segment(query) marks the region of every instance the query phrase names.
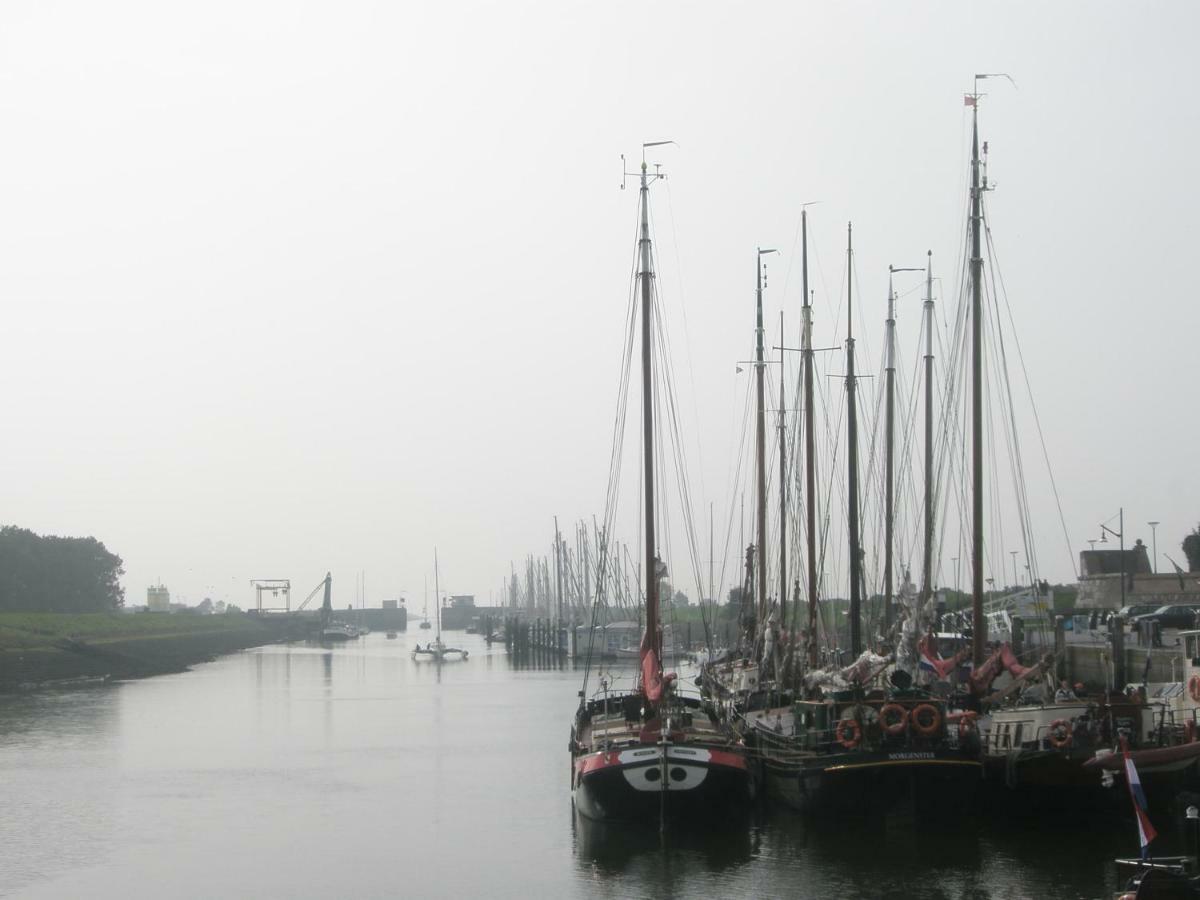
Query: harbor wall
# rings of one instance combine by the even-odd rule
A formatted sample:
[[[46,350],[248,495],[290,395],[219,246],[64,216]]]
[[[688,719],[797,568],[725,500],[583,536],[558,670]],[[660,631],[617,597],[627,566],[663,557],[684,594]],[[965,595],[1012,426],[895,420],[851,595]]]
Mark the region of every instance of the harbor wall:
[[[1124,650],[1126,683],[1178,681],[1183,670],[1179,648],[1150,648],[1127,646]],[[1111,676],[1112,664],[1112,648],[1104,644],[1087,645],[1069,644],[1065,647],[1066,669],[1062,676],[1073,682],[1082,682],[1091,689],[1100,689],[1107,686]],[[1148,654],[1151,662],[1148,677],[1143,678]]]

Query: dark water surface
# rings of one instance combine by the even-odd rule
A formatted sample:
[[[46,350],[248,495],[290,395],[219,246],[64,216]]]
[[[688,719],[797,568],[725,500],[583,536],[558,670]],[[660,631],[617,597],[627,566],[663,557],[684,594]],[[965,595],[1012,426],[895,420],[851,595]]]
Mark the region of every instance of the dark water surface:
[[[454,634],[451,643],[471,649],[470,661],[438,665],[410,660],[411,644],[429,636],[415,630],[393,641],[378,633],[332,650],[313,645],[274,646],[232,655],[182,674],[111,685],[0,697],[0,895],[31,898],[228,897],[762,897],[1099,898],[1116,888],[1109,858],[1136,851],[1131,824],[1106,820],[1067,823],[1031,817],[1005,822],[962,820],[934,830],[905,821],[854,824],[804,823],[786,814],[765,812],[746,824],[670,836],[600,827],[574,817],[569,794],[568,735],[581,677],[574,670],[521,668],[474,636]]]

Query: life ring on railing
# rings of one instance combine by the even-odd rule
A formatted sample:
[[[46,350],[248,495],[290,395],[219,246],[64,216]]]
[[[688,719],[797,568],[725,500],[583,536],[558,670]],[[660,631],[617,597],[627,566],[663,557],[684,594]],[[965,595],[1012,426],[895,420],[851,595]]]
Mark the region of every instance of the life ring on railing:
[[[851,718],[847,718],[839,721],[835,729],[835,737],[844,748],[849,749],[853,749],[861,743],[862,733],[861,727],[855,719]]]
[[[913,730],[918,734],[925,737],[930,737],[936,734],[941,724],[941,715],[936,707],[928,703],[921,703],[911,711],[911,721]]]
[[[1060,718],[1051,723],[1048,735],[1048,740],[1052,747],[1058,749],[1062,749],[1066,747],[1071,743],[1073,728],[1072,724],[1070,720]]]
[[[966,738],[971,734],[976,731],[978,727],[977,723],[978,713],[971,711],[965,711],[960,717],[958,723],[958,735],[961,740]]]
[[[1200,675],[1192,675],[1188,682],[1188,691],[1191,698],[1194,702],[1200,703]]]
[[[884,733],[890,736],[898,736],[905,731],[908,719],[908,711],[898,703],[888,703],[881,708],[879,714],[879,722]]]

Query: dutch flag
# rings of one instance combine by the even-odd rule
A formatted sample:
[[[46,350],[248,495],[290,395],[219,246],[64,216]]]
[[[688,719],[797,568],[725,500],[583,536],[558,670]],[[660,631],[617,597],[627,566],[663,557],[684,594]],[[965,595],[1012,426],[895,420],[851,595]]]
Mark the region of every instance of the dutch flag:
[[[1149,844],[1154,840],[1157,834],[1146,813],[1147,803],[1134,762],[1130,756],[1126,740],[1122,736],[1121,744],[1124,760],[1126,779],[1137,820],[1142,859],[1147,858]]]

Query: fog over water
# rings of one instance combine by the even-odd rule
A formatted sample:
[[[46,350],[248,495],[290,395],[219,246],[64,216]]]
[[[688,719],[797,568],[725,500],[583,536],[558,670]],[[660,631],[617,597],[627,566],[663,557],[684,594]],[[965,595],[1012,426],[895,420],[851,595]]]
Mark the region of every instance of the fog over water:
[[[677,140],[654,157],[671,175],[653,194],[659,269],[698,513],[714,505],[718,546],[736,566],[739,498],[733,485],[748,375],[734,370],[752,352],[753,249],[775,246],[766,321],[784,309],[791,343],[799,323],[798,218],[809,200],[818,345],[840,342],[846,221],[853,219],[867,371],[879,362],[888,265],[921,266],[932,249],[939,302],[955,297],[964,219],[972,74],[1005,71],[1017,82],[985,81],[980,124],[989,143],[989,218],[1072,540],[1066,544],[1030,418],[1021,419],[1043,575],[1073,581],[1072,556],[1124,505],[1128,537],[1151,541],[1147,520],[1159,521],[1158,549],[1183,561],[1177,544],[1199,518],[1200,484],[1192,458],[1200,429],[1191,413],[1200,310],[1188,298],[1197,228],[1189,165],[1197,133],[1196,4],[704,4],[424,4],[217,2],[191,6],[121,1],[5,4],[0,14],[0,273],[5,306],[0,497],[3,521],[54,534],[95,535],[125,559],[130,603],[160,577],[178,598],[252,602],[248,579],[291,577],[301,595],[332,569],[339,603],[350,602],[355,573],[365,569],[371,601],[404,592],[417,606],[436,542],[447,589],[488,599],[515,560],[550,549],[554,514],[564,523],[602,513],[637,197],[619,190],[621,152],[636,162],[642,140]],[[904,378],[918,355],[919,279],[897,282]]]

